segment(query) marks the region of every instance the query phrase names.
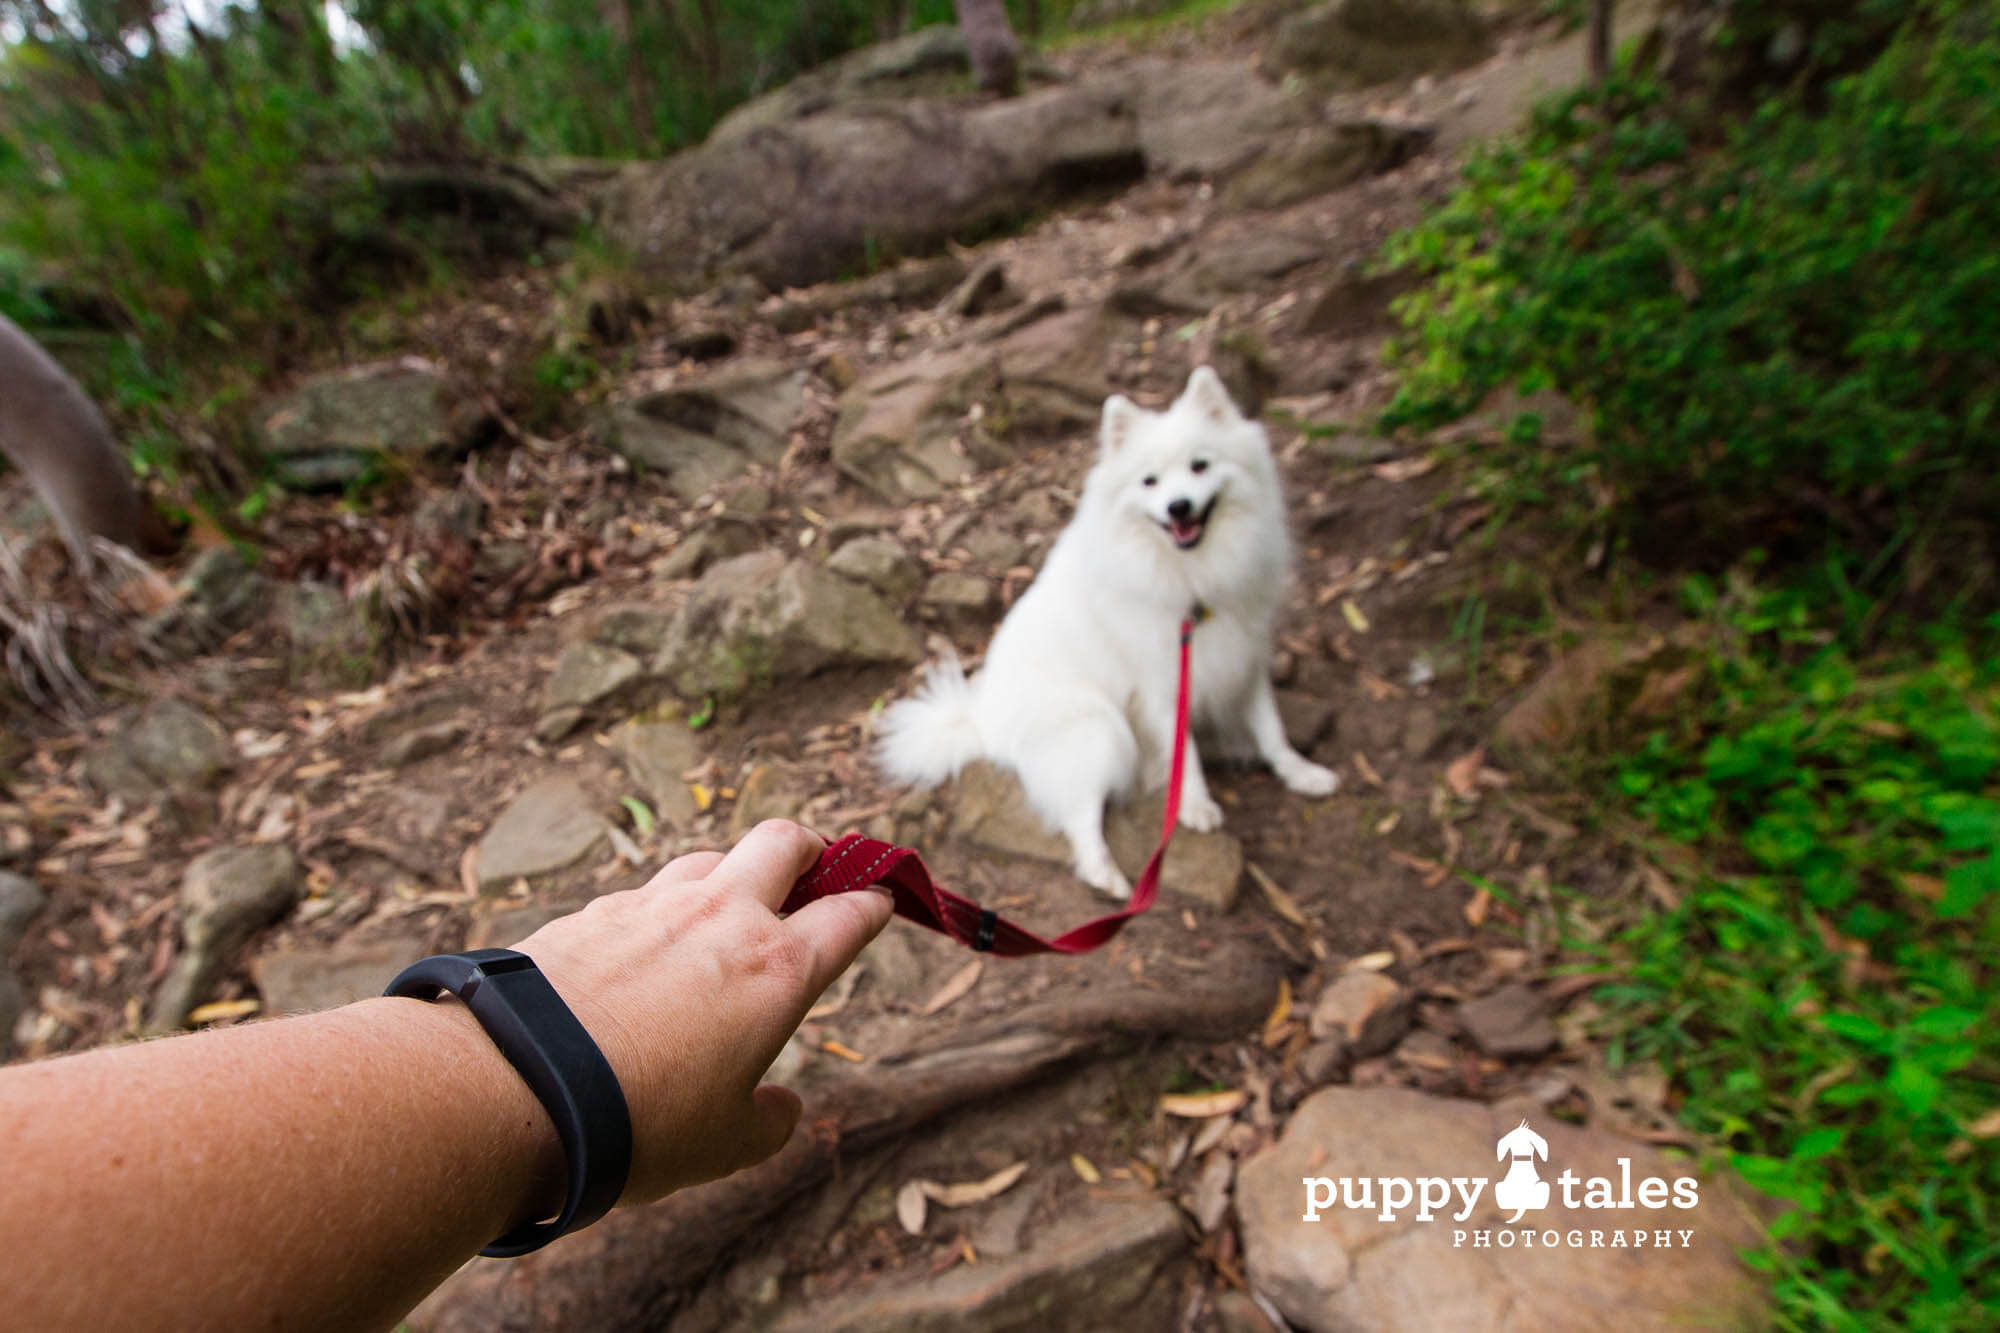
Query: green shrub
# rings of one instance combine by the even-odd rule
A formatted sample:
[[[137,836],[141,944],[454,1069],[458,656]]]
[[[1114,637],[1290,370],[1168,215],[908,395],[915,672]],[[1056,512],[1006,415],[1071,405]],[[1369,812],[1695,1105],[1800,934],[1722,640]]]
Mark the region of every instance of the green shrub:
[[[1619,981],[1601,991],[1621,1029],[1614,1057],[1661,1060],[1682,1097],[1681,1118],[1717,1144],[1749,1183],[1793,1207],[1772,1231],[1782,1245],[1755,1257],[1771,1275],[1783,1328],[1988,1329],[2000,1314],[2000,1123],[1994,1116],[2000,1052],[2000,669],[1990,654],[1949,639],[1904,666],[1858,664],[1813,632],[1798,594],[1738,592],[1718,600],[1698,583],[1694,600],[1717,619],[1724,648],[1710,665],[1704,705],[1615,764],[1613,780],[1666,835],[1697,850],[1710,870],[1677,910],[1643,921],[1608,948]]]
[[[1993,440],[2000,393],[2000,249],[2000,24],[1987,4],[1919,5],[1879,60],[1832,86],[1823,116],[1785,99],[1771,102],[1708,151],[1661,86],[1630,80],[1545,107],[1526,138],[1478,155],[1445,208],[1392,243],[1387,257],[1433,278],[1403,301],[1405,384],[1386,416],[1390,425],[1425,425],[1454,417],[1502,382],[1556,386],[1593,409],[1596,438],[1587,459],[1627,530],[1710,551],[1721,564],[1755,545],[1814,559],[1830,540],[1853,550],[1841,573],[1873,577],[1879,588],[1917,568],[1929,576],[1944,545],[1953,543],[1960,584],[1990,584],[1996,490]]]

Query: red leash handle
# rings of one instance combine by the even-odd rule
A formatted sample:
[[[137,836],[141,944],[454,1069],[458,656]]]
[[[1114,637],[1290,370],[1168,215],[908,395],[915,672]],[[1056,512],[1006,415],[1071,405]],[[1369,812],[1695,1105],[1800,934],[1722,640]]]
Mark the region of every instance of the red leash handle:
[[[1048,941],[935,884],[916,851],[852,833],[829,845],[812,869],[795,883],[780,910],[786,914],[815,899],[880,884],[891,889],[895,914],[947,935],[975,950],[1009,958],[1047,952],[1075,954],[1093,951],[1112,939],[1128,921],[1151,908],[1156,897],[1161,866],[1177,822],[1183,778],[1190,705],[1191,635],[1198,616],[1189,616],[1179,628],[1179,667],[1173,749],[1162,830],[1157,846],[1135,884],[1127,908],[1087,922]]]

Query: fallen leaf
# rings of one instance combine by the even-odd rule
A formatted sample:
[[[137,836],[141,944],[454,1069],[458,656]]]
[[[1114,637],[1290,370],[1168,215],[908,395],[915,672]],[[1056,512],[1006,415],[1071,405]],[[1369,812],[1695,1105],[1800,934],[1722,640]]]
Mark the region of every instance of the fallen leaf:
[[[699,812],[705,812],[709,810],[715,799],[714,791],[710,787],[698,782],[689,784],[689,791],[696,803]]]
[[[920,1180],[910,1180],[900,1188],[896,1197],[896,1211],[899,1222],[907,1233],[914,1236],[922,1234],[926,1220],[928,1201]]]
[[[984,1201],[1000,1194],[1017,1182],[1027,1169],[1027,1162],[1018,1162],[980,1181],[946,1185],[927,1180],[917,1182],[929,1200],[945,1207],[960,1207]]]
[[[1281,977],[1279,980],[1276,1001],[1264,1024],[1264,1037],[1266,1046],[1271,1044],[1272,1034],[1289,1020],[1293,1005],[1291,989],[1287,978]]]
[[[1479,746],[1450,762],[1445,768],[1445,780],[1454,794],[1462,798],[1474,798],[1477,794],[1479,773],[1485,757],[1484,746]]]
[[[1376,702],[1387,702],[1405,696],[1407,692],[1404,688],[1364,670],[1359,670],[1356,675],[1364,690]]]
[[[213,1002],[196,1007],[188,1016],[187,1021],[190,1025],[198,1025],[247,1016],[258,1012],[261,1007],[260,1001],[252,997],[237,1000]]]
[[[458,873],[461,886],[467,896],[477,898],[480,889],[479,870],[480,860],[479,843],[467,844],[458,862]]]
[[[1370,631],[1370,623],[1358,605],[1351,598],[1341,601],[1341,610],[1343,617],[1355,632],[1364,634]]]
[[[1984,1114],[1965,1127],[1965,1132],[1972,1137],[1983,1139],[2000,1137],[2000,1107]]]
[[[1097,1167],[1086,1157],[1079,1153],[1072,1153],[1069,1160],[1074,1171],[1085,1183],[1093,1185],[1101,1183],[1102,1177]]]
[[[855,1063],[865,1062],[866,1056],[835,1040],[829,1039],[822,1043],[821,1048],[824,1052]]]
[[[1436,459],[1433,455],[1414,458],[1392,460],[1375,465],[1371,470],[1374,476],[1387,482],[1400,483],[1426,474],[1436,466]]]
[[[621,804],[631,816],[636,830],[641,838],[651,838],[655,827],[655,819],[653,813],[644,801],[629,795],[621,798]]]
[[[1448,867],[1432,859],[1416,856],[1393,849],[1389,852],[1390,859],[1423,875],[1423,882],[1426,888],[1438,886],[1449,874]]]
[[[1168,1115],[1190,1119],[1204,1119],[1232,1114],[1246,1103],[1248,1096],[1244,1090],[1235,1089],[1197,1094],[1173,1094],[1162,1096],[1159,1103],[1160,1109]]]
[[[343,767],[342,761],[336,758],[302,766],[294,771],[292,776],[299,780],[308,780],[336,772]]]
[[[1274,911],[1287,922],[1302,929],[1308,929],[1310,923],[1291,896],[1282,889],[1270,876],[1254,863],[1248,863],[1246,869]]]
[[[1386,835],[1397,826],[1401,818],[1401,810],[1393,810],[1374,825],[1374,832],[1378,835]]]
[[[952,975],[924,1004],[919,1011],[920,1015],[927,1016],[937,1013],[968,993],[977,983],[983,973],[983,960],[974,959]]]
[[[1486,919],[1492,903],[1492,895],[1488,889],[1481,886],[1463,908],[1463,915],[1468,924],[1475,928],[1481,926]]]
[[[1385,781],[1363,752],[1357,750],[1354,754],[1354,760],[1357,771],[1368,784],[1377,788],[1385,787]]]

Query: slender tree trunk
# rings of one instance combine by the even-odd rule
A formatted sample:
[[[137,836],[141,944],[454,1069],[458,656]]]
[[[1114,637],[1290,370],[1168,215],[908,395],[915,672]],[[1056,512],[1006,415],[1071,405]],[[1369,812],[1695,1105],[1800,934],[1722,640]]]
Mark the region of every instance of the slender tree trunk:
[[[1003,0],[954,0],[956,16],[967,43],[976,86],[983,91],[1009,97],[1019,90],[1020,46],[1011,26]]]
[[[1606,81],[1610,73],[1612,46],[1612,18],[1613,0],[1593,0],[1588,41],[1590,74],[1594,82],[1600,84]]]
[[[97,535],[130,548],[160,550],[171,543],[164,524],[141,495],[100,411],[70,376],[18,326],[0,314],[0,383],[8,387],[0,396],[0,451],[27,478],[51,512],[82,568],[90,569],[89,538]]]

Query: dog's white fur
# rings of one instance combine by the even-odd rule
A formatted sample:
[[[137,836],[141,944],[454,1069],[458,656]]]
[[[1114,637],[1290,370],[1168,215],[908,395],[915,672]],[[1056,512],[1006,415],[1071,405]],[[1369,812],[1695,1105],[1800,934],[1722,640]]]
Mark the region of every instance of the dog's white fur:
[[[1298,755],[1285,737],[1269,677],[1274,624],[1289,569],[1290,548],[1279,476],[1263,428],[1242,416],[1214,371],[1204,365],[1166,412],[1146,411],[1120,395],[1104,403],[1099,459],[1086,479],[1076,513],[1049,553],[1043,569],[999,627],[977,676],[968,681],[954,656],[932,664],[916,696],[891,705],[881,720],[878,762],[896,780],[932,786],[983,756],[1017,773],[1030,804],[1049,826],[1066,834],[1080,878],[1119,899],[1131,892],[1103,837],[1106,799],[1164,785],[1174,728],[1179,625],[1197,605],[1210,613],[1193,634],[1191,708],[1195,721],[1229,749],[1256,752],[1292,791],[1318,798],[1336,790],[1337,774]],[[1190,732],[1179,823],[1197,832],[1219,828],[1223,816],[1206,783]]]

